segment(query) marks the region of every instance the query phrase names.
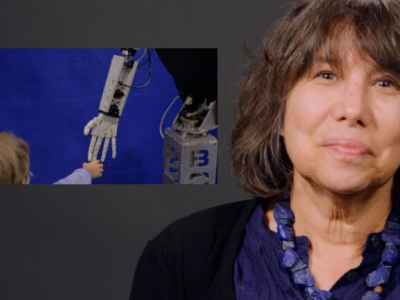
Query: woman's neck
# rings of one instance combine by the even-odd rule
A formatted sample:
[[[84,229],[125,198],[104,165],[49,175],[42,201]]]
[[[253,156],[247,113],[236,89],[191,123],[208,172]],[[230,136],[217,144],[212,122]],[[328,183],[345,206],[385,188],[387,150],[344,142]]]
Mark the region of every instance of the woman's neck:
[[[367,235],[373,232],[379,232],[384,228],[386,221],[391,209],[391,181],[378,188],[352,195],[340,195],[324,189],[312,185],[302,178],[299,178],[293,185],[291,195],[291,207],[296,217],[296,221],[294,225],[296,236],[305,235],[312,241],[323,241],[333,245],[359,245],[359,248],[363,249]]]
[[[367,236],[371,233],[383,230],[391,208],[391,182],[381,188],[357,195],[338,195],[322,189],[316,188],[307,182],[303,182],[295,179],[291,193],[291,207],[295,216],[294,230],[296,236],[307,236],[310,241],[309,258],[309,268],[316,282],[316,286],[322,289],[329,290],[342,275],[351,269],[356,267],[361,263],[363,251]],[[276,223],[273,217],[273,204],[266,213],[267,223],[272,230],[276,231]]]

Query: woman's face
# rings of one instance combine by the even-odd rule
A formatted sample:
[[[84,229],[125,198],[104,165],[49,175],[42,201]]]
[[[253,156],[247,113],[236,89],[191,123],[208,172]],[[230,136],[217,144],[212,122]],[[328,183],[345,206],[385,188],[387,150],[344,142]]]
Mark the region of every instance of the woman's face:
[[[369,58],[362,55],[350,45],[343,52],[340,70],[336,70],[321,57],[317,56],[311,69],[306,76],[299,80],[288,95],[284,123],[280,132],[284,138],[288,154],[294,164],[295,182],[299,178],[335,193],[344,194],[351,194],[390,185],[393,175],[400,165],[400,79],[381,69]]]

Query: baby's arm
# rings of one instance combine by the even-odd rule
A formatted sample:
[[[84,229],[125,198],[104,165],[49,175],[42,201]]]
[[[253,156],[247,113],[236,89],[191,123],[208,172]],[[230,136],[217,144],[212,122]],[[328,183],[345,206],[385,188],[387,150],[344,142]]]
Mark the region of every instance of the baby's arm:
[[[82,167],[87,170],[88,170],[91,175],[92,179],[94,179],[102,176],[102,175],[104,168],[103,164],[98,160],[94,160],[94,161],[86,163],[83,163]]]

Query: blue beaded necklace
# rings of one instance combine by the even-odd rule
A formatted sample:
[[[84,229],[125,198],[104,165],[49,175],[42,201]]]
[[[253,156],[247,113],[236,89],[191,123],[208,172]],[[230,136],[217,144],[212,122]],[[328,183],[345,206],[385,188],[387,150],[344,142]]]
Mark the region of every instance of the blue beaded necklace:
[[[290,208],[290,194],[286,192],[276,204],[273,213],[277,226],[277,230],[279,238],[282,242],[284,252],[281,259],[281,263],[282,267],[290,271],[291,276],[294,283],[304,288],[307,296],[307,300],[323,300],[334,299],[333,294],[328,291],[321,290],[314,286],[315,282],[307,265],[303,262],[295,251],[295,236],[293,226],[295,219],[294,213]],[[367,276],[366,281],[367,286],[371,288],[360,300],[377,300],[381,299],[380,295],[383,291],[383,287],[389,280],[391,270],[398,262],[399,258],[397,246],[400,246],[400,217],[392,211],[387,220],[385,228],[381,234],[381,238],[386,244],[381,256],[381,260],[376,270],[372,272]]]

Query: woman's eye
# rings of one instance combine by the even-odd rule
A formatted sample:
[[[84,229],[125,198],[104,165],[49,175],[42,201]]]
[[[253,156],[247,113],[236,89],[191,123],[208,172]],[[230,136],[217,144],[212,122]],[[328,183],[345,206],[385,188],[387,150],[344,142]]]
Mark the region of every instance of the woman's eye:
[[[377,85],[381,87],[388,88],[396,88],[394,89],[399,90],[400,88],[399,84],[393,79],[389,78],[381,78],[383,79],[378,79],[376,82]]]
[[[318,74],[314,77],[328,80],[332,80],[337,79],[336,75],[333,72],[327,71],[322,71],[318,73],[316,73]]]

